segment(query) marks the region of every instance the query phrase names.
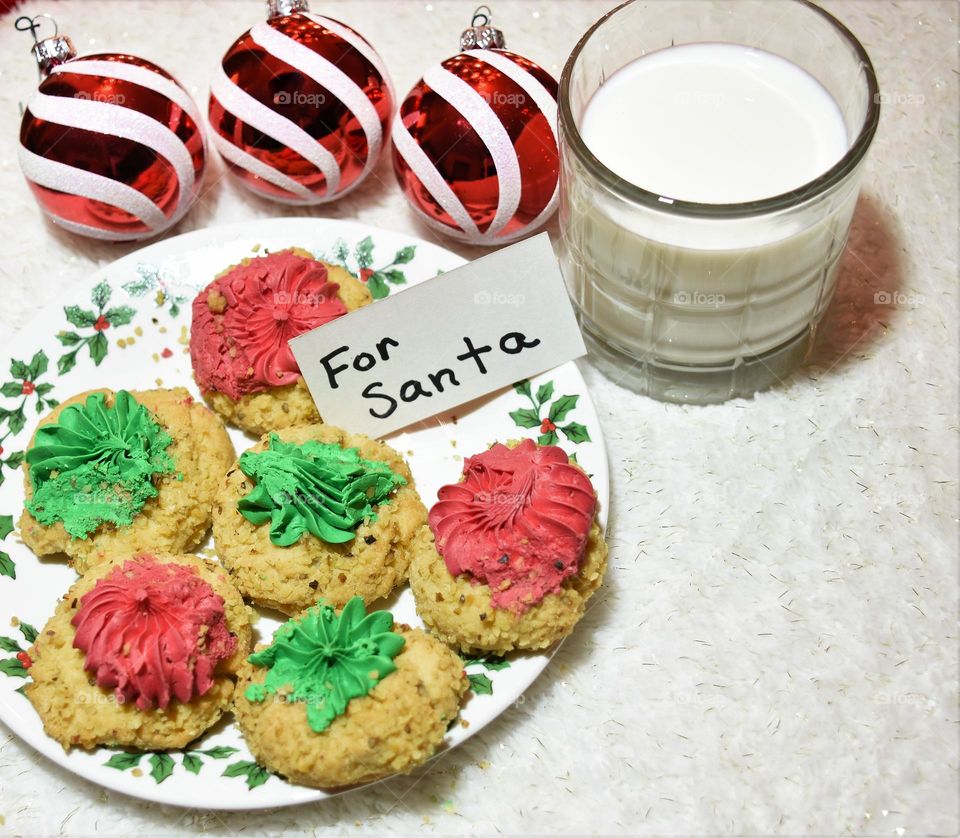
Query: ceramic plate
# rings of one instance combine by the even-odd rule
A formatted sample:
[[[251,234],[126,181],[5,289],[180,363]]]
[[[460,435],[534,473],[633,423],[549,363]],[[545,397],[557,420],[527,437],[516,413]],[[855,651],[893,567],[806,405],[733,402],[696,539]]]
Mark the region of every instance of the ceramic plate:
[[[328,794],[287,782],[255,765],[236,727],[228,718],[185,751],[134,754],[108,748],[67,753],[43,732],[40,719],[21,691],[28,675],[26,649],[53,612],[58,599],[76,579],[64,560],[38,560],[20,541],[14,527],[23,508],[23,489],[19,463],[37,420],[59,401],[95,387],[139,389],[186,386],[196,394],[187,347],[191,300],[217,272],[247,256],[297,245],[328,261],[342,264],[367,283],[377,300],[463,264],[462,258],[433,244],[347,222],[303,218],[253,222],[190,233],[154,244],[112,263],[72,290],[62,304],[44,310],[5,348],[0,367],[0,447],[0,707],[0,718],[19,736],[50,759],[90,781],[136,797],[180,806],[231,809],[276,807],[321,799]],[[458,479],[463,457],[483,450],[490,442],[528,436],[563,446],[593,477],[604,519],[608,504],[608,469],[597,416],[576,365],[571,363],[457,409],[455,417],[438,417],[386,439],[407,456],[424,502],[430,507],[440,486]],[[460,719],[446,735],[446,748],[463,742],[515,702],[548,664],[550,653],[512,656],[504,661],[466,661],[471,688]],[[421,626],[408,588],[388,603],[396,619]],[[258,641],[268,640],[277,622],[264,614],[254,626]],[[252,439],[232,431],[238,453],[251,445]]]

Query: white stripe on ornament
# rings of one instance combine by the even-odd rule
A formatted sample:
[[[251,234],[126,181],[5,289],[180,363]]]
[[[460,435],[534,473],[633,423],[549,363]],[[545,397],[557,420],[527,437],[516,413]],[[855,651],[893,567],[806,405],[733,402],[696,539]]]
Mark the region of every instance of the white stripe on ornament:
[[[185,145],[170,129],[151,117],[126,107],[100,101],[48,95],[37,91],[27,104],[27,108],[36,118],[66,127],[92,131],[133,141],[146,147],[169,162],[175,171],[179,182],[178,206],[173,215],[178,217],[181,207],[187,207],[194,190],[195,178],[192,158]]]
[[[153,230],[125,233],[102,229],[65,219],[45,209],[46,214],[56,226],[69,232],[104,241],[118,242],[133,241],[156,235]]]
[[[512,142],[505,128],[486,100],[465,81],[438,64],[428,68],[423,77],[424,82],[440,96],[448,102],[470,123],[485,145],[493,160],[496,169],[499,187],[499,199],[495,217],[484,234],[485,238],[493,238],[504,228],[514,215],[519,205],[521,189],[521,176],[518,158]]]
[[[356,185],[365,177],[377,162],[382,146],[382,130],[378,114],[363,90],[339,68],[325,58],[273,28],[267,22],[258,22],[250,30],[251,39],[268,52],[317,82],[343,103],[358,120],[367,139],[368,151],[362,174],[351,186]],[[352,150],[345,147],[346,152],[352,154]],[[350,190],[345,188],[341,194]]]
[[[197,106],[187,92],[176,83],[161,75],[141,66],[118,61],[90,60],[75,60],[57,66],[50,72],[54,74],[74,73],[81,75],[92,75],[116,78],[149,89],[166,97],[174,102],[192,118],[202,136],[203,128]]]
[[[223,158],[237,166],[284,190],[292,193],[289,198],[271,195],[271,197],[282,202],[292,204],[317,203],[319,197],[300,183],[287,176],[236,146],[214,131],[212,137],[215,145]]]
[[[398,113],[394,119],[392,129],[392,138],[395,148],[431,195],[472,242],[482,240],[482,235],[463,204],[423,150],[411,136]],[[445,232],[452,232],[451,228],[428,216],[421,211],[421,215],[438,225]]]
[[[225,109],[241,121],[298,153],[322,172],[326,180],[326,197],[315,196],[314,201],[328,200],[336,194],[340,178],[339,164],[329,151],[295,123],[268,107],[238,87],[226,74],[221,65],[218,65],[211,85],[211,92]]]
[[[38,155],[21,145],[19,149],[19,162],[25,177],[40,186],[89,199],[103,202],[117,207],[138,218],[153,230],[161,230],[169,224],[168,219],[154,202],[137,190],[111,178],[73,167]]]
[[[552,133],[555,145],[559,151],[557,124],[557,104],[550,92],[530,73],[513,61],[494,50],[484,49],[468,50],[466,54],[482,61],[495,68],[508,77],[526,92],[545,117]],[[559,201],[559,180],[549,201],[536,217],[523,230],[535,230],[555,212]]]
[[[337,35],[353,47],[364,56],[377,71],[387,87],[392,100],[396,101],[393,84],[385,66],[379,55],[368,42],[356,33],[344,25],[332,19],[312,13],[305,13],[306,17]]]
[[[438,220],[434,217],[424,212],[422,208],[415,204],[411,204],[412,209],[425,224],[440,233],[466,243],[480,245],[488,245],[489,243],[485,237],[479,232],[471,233],[466,233],[457,227],[452,227]]]

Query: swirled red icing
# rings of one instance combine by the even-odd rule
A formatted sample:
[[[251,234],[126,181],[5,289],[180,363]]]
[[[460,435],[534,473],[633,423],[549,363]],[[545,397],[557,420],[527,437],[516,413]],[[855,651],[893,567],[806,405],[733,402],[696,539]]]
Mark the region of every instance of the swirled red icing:
[[[526,439],[513,448],[499,444],[465,461],[462,482],[440,488],[438,501],[430,510],[429,521],[437,547],[452,575],[464,574],[491,587],[493,606],[521,612],[559,589],[563,580],[579,572],[597,504],[595,490],[584,472],[569,462],[568,455],[558,446],[540,446]]]
[[[72,621],[76,629],[73,645],[85,654],[84,669],[93,674],[98,686],[114,690],[117,702],[135,701],[139,709],[165,708],[174,699],[185,703],[211,689],[217,664],[234,653],[237,641],[227,626],[223,598],[188,565],[164,563],[144,553],[115,568],[80,599],[80,606]]]
[[[190,348],[196,380],[203,392],[220,391],[236,400],[244,395],[294,383],[301,374],[288,342],[292,338],[345,314],[347,309],[337,295],[338,285],[330,281],[325,264],[287,251],[281,251],[238,265],[208,285],[194,300]]]

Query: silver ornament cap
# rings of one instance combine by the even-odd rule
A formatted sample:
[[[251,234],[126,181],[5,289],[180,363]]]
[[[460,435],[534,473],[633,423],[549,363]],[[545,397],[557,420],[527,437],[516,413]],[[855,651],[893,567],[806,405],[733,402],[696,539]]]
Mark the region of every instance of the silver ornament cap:
[[[77,52],[70,38],[66,36],[56,35],[39,41],[31,48],[31,52],[38,64],[40,71],[43,76],[49,75],[53,68],[62,64],[76,57]]]
[[[68,37],[60,35],[56,22],[49,14],[41,14],[34,17],[20,16],[15,20],[14,25],[17,31],[29,32],[35,42],[30,51],[38,65],[41,77],[46,78],[54,68],[76,57],[77,52],[72,42]],[[53,35],[43,38],[38,37],[38,31],[44,23],[52,24],[54,31]]]
[[[502,31],[489,24],[492,17],[492,12],[489,7],[484,5],[477,8],[472,17],[470,27],[463,31],[460,37],[460,50],[479,49],[505,49],[505,39]]]
[[[300,12],[309,12],[309,4],[308,0],[266,0],[267,16],[268,20],[275,18],[289,15]]]

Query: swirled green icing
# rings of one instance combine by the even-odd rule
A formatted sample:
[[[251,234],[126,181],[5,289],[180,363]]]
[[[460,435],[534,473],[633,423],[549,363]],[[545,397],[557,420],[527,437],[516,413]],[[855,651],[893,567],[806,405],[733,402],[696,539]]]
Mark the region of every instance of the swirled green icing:
[[[319,733],[326,729],[334,719],[344,713],[350,700],[367,695],[383,678],[397,670],[393,660],[406,643],[402,636],[392,631],[393,617],[388,611],[376,611],[367,615],[362,597],[353,597],[338,616],[332,607],[325,605],[312,606],[300,617],[291,619],[275,631],[271,645],[247,658],[251,664],[269,669],[263,684],[250,684],[243,695],[251,702],[263,702],[268,694],[282,693],[287,701],[303,701],[306,705],[307,721],[312,730]]]
[[[70,405],[62,411],[57,421],[38,428],[33,446],[25,454],[34,495],[24,504],[32,516],[45,527],[61,521],[73,538],[85,538],[102,524],[108,522],[120,527],[130,525],[148,500],[158,495],[154,477],[174,472],[174,462],[166,451],[173,439],[155,420],[150,412],[126,391],[116,392],[114,404],[107,407],[103,393],[91,394],[83,404]]]
[[[247,451],[240,457],[239,465],[244,474],[255,482],[254,489],[237,503],[239,512],[254,525],[270,524],[270,541],[284,547],[295,544],[305,531],[328,543],[344,543],[354,538],[357,526],[364,520],[376,521],[375,507],[388,501],[391,493],[406,482],[404,477],[395,473],[385,463],[361,459],[358,449],[310,440],[301,444],[284,442],[272,433],[267,449],[261,452]]]

